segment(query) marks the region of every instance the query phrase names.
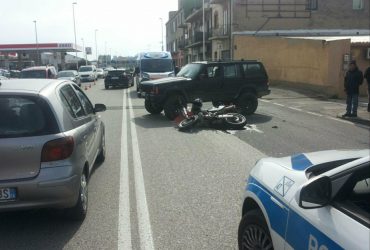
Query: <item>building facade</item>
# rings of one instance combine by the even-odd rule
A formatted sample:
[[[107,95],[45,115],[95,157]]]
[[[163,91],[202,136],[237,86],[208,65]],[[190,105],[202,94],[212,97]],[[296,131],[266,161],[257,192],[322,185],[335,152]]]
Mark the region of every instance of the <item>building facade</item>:
[[[203,0],[178,0],[178,11],[173,12],[167,25],[167,49],[175,54],[181,51],[185,63],[200,60],[228,60],[234,58],[234,35],[265,36],[313,36],[364,35],[369,29],[369,0],[204,0],[205,23],[203,28]],[[205,58],[203,58],[203,29],[205,37]],[[175,20],[181,18],[180,25],[174,25]]]

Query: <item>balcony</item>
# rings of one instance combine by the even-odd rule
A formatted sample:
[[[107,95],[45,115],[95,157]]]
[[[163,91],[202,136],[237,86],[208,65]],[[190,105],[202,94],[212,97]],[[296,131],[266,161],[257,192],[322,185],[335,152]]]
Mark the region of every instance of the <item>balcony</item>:
[[[186,23],[190,23],[195,21],[198,20],[202,19],[202,15],[203,11],[202,7],[197,9],[194,9],[192,12],[186,19]],[[212,10],[209,6],[209,4],[205,4],[205,13],[211,12]]]
[[[212,40],[219,40],[228,39],[230,36],[230,32],[229,25],[225,24],[220,27],[216,28],[214,28],[211,30],[211,34],[209,39]]]
[[[186,48],[196,47],[197,46],[202,45],[203,39],[203,32],[195,32],[195,34],[187,40]],[[205,42],[207,43],[211,42],[208,40],[209,36],[208,32],[207,31],[205,34]]]

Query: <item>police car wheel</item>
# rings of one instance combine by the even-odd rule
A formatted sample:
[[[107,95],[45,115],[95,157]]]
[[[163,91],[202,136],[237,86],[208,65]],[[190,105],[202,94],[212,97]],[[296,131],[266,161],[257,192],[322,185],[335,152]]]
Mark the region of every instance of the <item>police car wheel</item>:
[[[238,239],[239,249],[242,250],[258,249],[269,250],[273,250],[273,245],[269,231],[266,223],[260,211],[256,210],[253,210],[246,213],[243,217],[241,221],[239,226]]]

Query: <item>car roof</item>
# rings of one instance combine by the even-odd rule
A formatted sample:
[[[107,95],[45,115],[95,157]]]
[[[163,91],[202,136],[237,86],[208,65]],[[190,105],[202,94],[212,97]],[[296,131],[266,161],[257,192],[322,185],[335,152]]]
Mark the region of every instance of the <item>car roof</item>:
[[[14,79],[10,80],[1,80],[0,83],[0,93],[3,92],[30,92],[39,93],[43,90],[49,87],[55,87],[61,83],[65,81],[65,80],[43,79]]]
[[[191,62],[194,64],[228,64],[237,63],[254,62],[258,62],[259,64],[259,61],[255,60],[239,60],[237,61],[201,61]]]
[[[22,71],[26,71],[39,70],[47,70],[45,69],[50,68],[54,66],[33,66],[35,67],[31,67],[23,69]]]

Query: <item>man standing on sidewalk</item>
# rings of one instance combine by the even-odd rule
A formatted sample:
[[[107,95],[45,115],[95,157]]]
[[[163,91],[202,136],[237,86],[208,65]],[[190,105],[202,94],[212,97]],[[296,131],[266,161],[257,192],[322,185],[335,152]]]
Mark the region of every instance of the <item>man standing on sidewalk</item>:
[[[363,80],[363,75],[361,71],[359,70],[355,61],[351,61],[349,65],[349,69],[346,74],[344,83],[345,91],[347,95],[347,104],[346,113],[341,117],[357,117],[358,100],[359,94],[359,86],[362,84]]]
[[[370,68],[369,66],[365,72],[365,75],[364,76],[367,81],[368,87],[368,102],[367,111],[370,112]]]

